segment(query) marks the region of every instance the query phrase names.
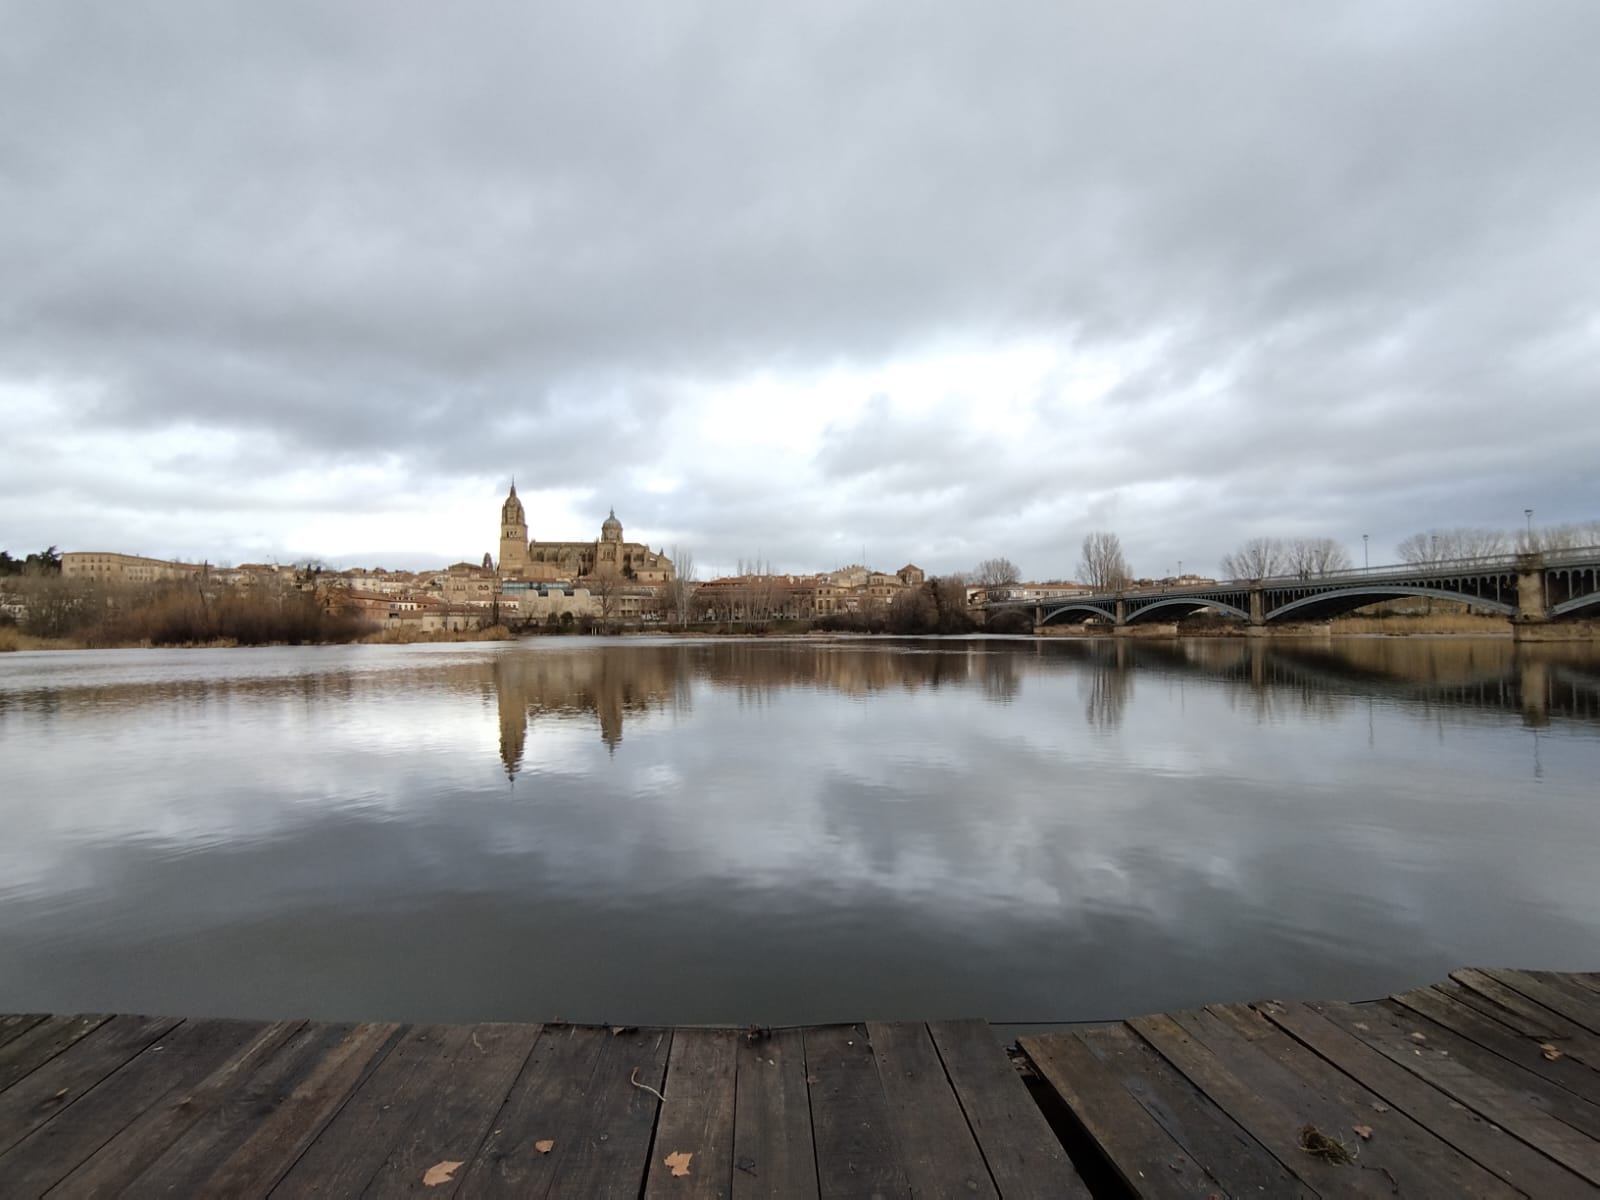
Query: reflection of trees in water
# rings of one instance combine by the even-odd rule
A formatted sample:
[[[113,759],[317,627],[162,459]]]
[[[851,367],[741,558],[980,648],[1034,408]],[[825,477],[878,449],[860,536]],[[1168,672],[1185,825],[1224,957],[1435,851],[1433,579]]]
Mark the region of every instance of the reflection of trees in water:
[[[1082,691],[1086,693],[1085,716],[1090,727],[1105,730],[1117,729],[1121,724],[1133,689],[1133,674],[1127,641],[1117,640],[1112,642],[1096,642],[1091,644],[1092,652],[1084,664]]]
[[[627,719],[688,710],[696,684],[706,682],[750,705],[768,705],[785,689],[831,691],[850,696],[945,687],[970,688],[997,703],[1017,702],[1029,673],[1075,671],[1080,678],[1087,722],[1098,729],[1117,728],[1124,718],[1136,673],[1220,684],[1228,704],[1247,707],[1265,721],[1292,714],[1333,717],[1354,702],[1382,698],[1416,710],[1516,713],[1535,726],[1557,718],[1600,723],[1600,646],[1590,643],[1515,645],[1508,639],[1386,638],[1309,641],[1237,639],[1056,639],[1027,641],[847,640],[633,641],[557,642],[456,651],[374,648],[322,668],[331,652],[226,652],[203,658],[153,651],[150,658],[86,660],[108,669],[77,684],[73,673],[37,670],[0,675],[0,715],[49,719],[81,712],[108,717],[137,708],[163,705],[181,712],[286,702],[311,711],[439,692],[497,706],[502,761],[513,776],[526,758],[530,726],[542,720],[594,720],[607,747],[620,746]]]
[[[1010,704],[1020,692],[1021,684],[1018,668],[1018,655],[1010,652],[984,653],[980,658],[981,668],[981,681],[986,699],[1003,704]]]

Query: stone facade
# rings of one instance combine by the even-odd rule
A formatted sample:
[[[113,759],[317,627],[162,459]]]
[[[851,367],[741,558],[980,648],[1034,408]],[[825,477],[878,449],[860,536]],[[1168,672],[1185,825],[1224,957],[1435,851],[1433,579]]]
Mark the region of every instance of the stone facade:
[[[104,583],[147,583],[164,579],[187,578],[202,570],[199,564],[182,563],[111,552],[73,551],[61,554],[61,572],[64,577],[88,579]]]
[[[641,583],[668,583],[675,577],[672,561],[660,551],[653,551],[643,544],[624,541],[622,525],[613,510],[602,525],[600,537],[593,542],[543,542],[529,539],[525,510],[513,483],[501,511],[498,571],[502,580],[553,581],[592,577],[618,577]]]

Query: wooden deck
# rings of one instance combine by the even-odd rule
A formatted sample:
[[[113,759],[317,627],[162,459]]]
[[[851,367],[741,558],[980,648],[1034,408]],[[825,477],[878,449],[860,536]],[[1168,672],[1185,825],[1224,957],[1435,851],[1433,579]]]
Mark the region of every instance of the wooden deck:
[[[112,1017],[0,1016],[0,1196],[392,1195],[558,1197],[978,1196],[1087,1197],[1062,1147],[987,1025],[980,1021],[819,1027],[770,1033],[551,1025],[395,1026]]]
[[[1099,1190],[1122,1186],[1143,1197],[1312,1196],[1570,1197],[1600,1195],[1600,975],[1465,969],[1446,982],[1370,1004],[1274,1003],[1217,1006],[1068,1033],[1019,1039],[1020,1048],[1067,1109],[1084,1137],[1078,1159]]]
[[[1020,1039],[1019,1071],[981,1020],[758,1031],[501,1024],[424,1026],[25,1015],[0,1017],[0,1196],[109,1196],[823,1196],[1218,1197],[1267,1196],[1586,1196],[1600,1194],[1600,976],[1490,970],[1457,972],[1448,982],[1371,1004],[1266,1003],[1222,1006]]]

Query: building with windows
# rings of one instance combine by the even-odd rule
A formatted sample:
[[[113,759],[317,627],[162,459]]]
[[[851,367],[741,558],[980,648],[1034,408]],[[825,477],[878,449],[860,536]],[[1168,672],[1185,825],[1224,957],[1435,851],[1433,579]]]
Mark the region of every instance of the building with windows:
[[[513,484],[502,506],[498,571],[501,580],[553,581],[592,577],[616,577],[643,584],[669,582],[675,577],[672,561],[662,552],[623,539],[623,527],[613,509],[602,524],[599,539],[587,542],[543,542],[529,539],[525,510]]]

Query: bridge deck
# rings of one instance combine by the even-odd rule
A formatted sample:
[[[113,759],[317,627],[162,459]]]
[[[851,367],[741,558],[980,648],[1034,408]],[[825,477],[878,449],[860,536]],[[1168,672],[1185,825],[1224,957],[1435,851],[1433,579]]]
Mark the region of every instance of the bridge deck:
[[[557,1025],[415,1026],[25,1015],[0,1017],[0,1192],[7,1196],[180,1195],[855,1196],[1600,1195],[1600,976],[1464,970],[1445,983],[1374,1004],[1233,1004],[1020,1040],[1039,1105],[982,1021],[828,1026],[775,1032]]]

